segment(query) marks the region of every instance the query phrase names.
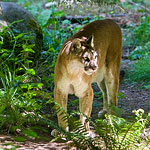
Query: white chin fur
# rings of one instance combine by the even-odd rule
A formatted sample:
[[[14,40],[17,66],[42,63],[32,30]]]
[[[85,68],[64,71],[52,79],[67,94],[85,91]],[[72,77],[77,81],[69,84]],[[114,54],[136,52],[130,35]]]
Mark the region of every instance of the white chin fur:
[[[86,74],[89,75],[93,75],[91,74],[95,72],[89,72],[85,71]]]
[[[94,70],[85,71],[84,69],[84,71],[87,75],[91,75],[95,72],[98,70],[96,70],[92,71]]]

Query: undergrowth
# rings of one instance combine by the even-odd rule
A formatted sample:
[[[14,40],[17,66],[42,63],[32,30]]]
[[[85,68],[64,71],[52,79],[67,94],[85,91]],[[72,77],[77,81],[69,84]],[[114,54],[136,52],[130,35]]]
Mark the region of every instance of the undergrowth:
[[[146,88],[146,89],[150,90],[150,66],[149,68],[150,64],[150,54],[148,54],[148,55],[143,58],[142,58],[132,65],[132,70],[130,70],[129,74],[128,72],[129,76],[129,77],[132,83],[135,82],[135,83],[138,82],[141,86],[142,87]]]
[[[146,8],[144,8],[138,11],[143,12],[143,14],[141,18],[141,23],[135,27],[129,27],[129,29],[130,33],[128,37],[126,37],[126,46],[129,46],[131,49],[131,51],[128,58],[133,62],[131,66],[132,70],[128,70],[128,76],[130,82],[131,80],[131,83],[138,83],[142,85],[141,87],[144,88],[142,87],[149,89],[150,87],[150,66],[149,68],[150,62],[149,64],[150,56],[150,34],[149,30],[150,26],[150,18],[147,14],[146,12]]]
[[[133,112],[136,116],[134,120],[131,122],[128,121],[123,118],[118,117],[113,115],[109,115],[109,114],[105,115],[105,119],[97,119],[93,122],[90,118],[86,117],[92,127],[92,131],[94,134],[94,136],[90,136],[89,132],[87,131],[86,130],[84,126],[78,121],[72,118],[74,117],[72,116],[76,116],[76,114],[81,114],[78,112],[73,112],[69,115],[59,107],[57,110],[63,112],[60,114],[66,114],[66,117],[62,118],[66,121],[70,119],[75,120],[76,121],[71,121],[71,122],[70,126],[74,126],[75,127],[72,131],[68,132],[65,131],[57,126],[58,127],[54,129],[56,129],[61,133],[54,139],[57,140],[60,138],[64,138],[67,142],[69,140],[73,141],[74,146],[78,149],[87,150],[87,149],[91,150],[95,149],[100,150],[100,149],[117,150],[126,150],[130,149],[131,150],[136,150],[134,149],[140,150],[149,145],[150,139],[147,137],[146,139],[142,139],[142,134],[143,130],[147,127],[145,126],[150,123],[150,114],[146,115],[144,114],[144,110],[140,109],[138,110],[134,110]]]

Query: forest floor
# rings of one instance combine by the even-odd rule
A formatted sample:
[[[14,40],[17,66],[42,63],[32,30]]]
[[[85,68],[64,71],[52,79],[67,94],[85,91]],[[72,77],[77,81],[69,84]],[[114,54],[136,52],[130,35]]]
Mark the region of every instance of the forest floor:
[[[137,83],[134,85],[128,82],[128,78],[129,77],[125,76],[124,80],[120,85],[120,90],[122,94],[123,92],[124,97],[120,99],[119,100],[118,105],[123,111],[122,115],[123,117],[132,116],[132,112],[133,110],[141,108],[147,113],[150,111],[150,90],[143,89],[139,88]],[[45,140],[41,139],[42,138],[36,139],[29,139],[23,142],[18,142],[14,141],[13,137],[15,136],[6,134],[2,133],[4,134],[0,134],[0,150],[12,149],[23,150],[67,150],[67,149],[71,150],[75,150],[77,148],[70,146],[70,142],[66,143],[60,142],[51,142],[52,138],[50,134],[44,135],[39,135],[43,137],[46,136]],[[131,23],[138,24],[139,22],[140,15],[132,12],[127,13],[129,14],[114,16],[115,17],[105,15],[104,17],[113,19],[121,25],[124,26]],[[127,55],[126,49],[123,49],[123,57],[122,55],[123,61],[121,67],[121,68],[126,70],[130,69],[130,60],[127,59]],[[97,114],[98,110],[94,110],[92,114],[93,117],[97,116]],[[147,128],[147,134],[149,134],[150,136],[150,128]]]

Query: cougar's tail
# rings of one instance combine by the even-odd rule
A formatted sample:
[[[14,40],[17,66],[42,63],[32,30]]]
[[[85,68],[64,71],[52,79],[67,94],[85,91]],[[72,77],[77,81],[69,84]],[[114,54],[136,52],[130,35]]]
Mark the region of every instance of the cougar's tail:
[[[124,70],[120,70],[119,81],[120,84],[123,80],[125,75],[125,71]]]

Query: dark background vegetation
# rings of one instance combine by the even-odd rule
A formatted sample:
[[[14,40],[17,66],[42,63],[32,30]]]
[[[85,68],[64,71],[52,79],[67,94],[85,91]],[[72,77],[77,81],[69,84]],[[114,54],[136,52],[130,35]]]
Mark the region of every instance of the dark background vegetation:
[[[124,116],[125,119],[118,117],[108,115],[105,120],[97,119],[95,114],[96,110],[100,110],[102,101],[102,93],[95,91],[95,97],[96,101],[93,105],[94,108],[93,119],[91,123],[94,128],[99,135],[98,139],[89,138],[89,140],[84,136],[80,134],[78,136],[79,131],[83,131],[80,125],[75,125],[79,129],[69,134],[57,127],[56,112],[55,112],[53,96],[54,78],[54,68],[58,53],[62,44],[65,40],[76,32],[83,26],[95,20],[99,19],[112,18],[121,26],[123,34],[123,57],[122,64],[126,64],[126,60],[128,62],[127,66],[122,66],[126,73],[125,81],[122,83],[128,86],[133,86],[146,92],[147,92],[150,97],[150,12],[150,4],[149,0],[126,0],[124,3],[116,0],[104,1],[93,1],[95,2],[79,0],[69,4],[70,0],[65,3],[58,3],[47,8],[46,5],[51,0],[23,0],[16,0],[8,2],[16,2],[29,11],[35,18],[41,26],[43,33],[43,46],[41,54],[37,65],[33,64],[32,60],[24,58],[26,50],[30,53],[34,53],[32,46],[23,44],[19,54],[16,54],[20,38],[24,38],[20,35],[19,38],[12,37],[11,43],[14,48],[3,49],[3,36],[6,32],[10,32],[7,28],[2,32],[0,34],[0,78],[1,82],[0,93],[0,127],[2,134],[13,134],[13,140],[19,142],[24,142],[28,139],[38,139],[47,140],[51,139],[50,132],[53,128],[56,128],[66,136],[66,141],[73,140],[75,146],[85,149],[89,148],[92,149],[96,148],[100,149],[136,149],[143,144],[145,146],[149,145],[149,141],[147,138],[143,141],[140,136],[143,129],[149,127],[145,125],[149,122],[149,120],[147,115],[148,111],[144,114],[142,110],[136,112],[136,119],[127,119],[128,117]],[[77,113],[69,111],[78,108],[78,99],[70,98],[73,100],[68,103],[69,112],[72,114],[69,116],[71,124],[76,120]],[[126,96],[120,91],[118,97],[122,98]],[[18,147],[13,144],[16,142],[10,142],[10,144],[15,149]],[[100,104],[96,98],[101,102]],[[96,118],[97,120],[93,122]]]

